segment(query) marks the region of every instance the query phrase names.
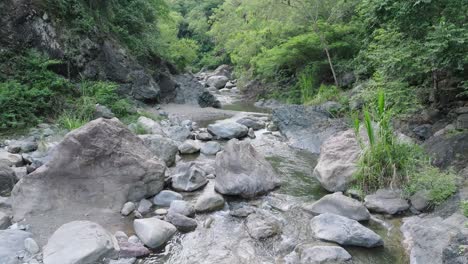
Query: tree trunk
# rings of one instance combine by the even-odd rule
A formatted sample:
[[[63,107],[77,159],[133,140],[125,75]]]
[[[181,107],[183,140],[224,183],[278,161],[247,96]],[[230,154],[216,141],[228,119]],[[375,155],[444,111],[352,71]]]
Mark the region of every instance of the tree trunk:
[[[339,84],[337,78],[336,73],[334,69],[333,63],[330,55],[327,43],[324,36],[323,36],[315,23],[314,23],[313,27],[315,32],[319,35],[321,41],[325,52],[327,56],[328,64],[329,62],[330,69],[332,73],[336,88],[337,87],[339,87]]]

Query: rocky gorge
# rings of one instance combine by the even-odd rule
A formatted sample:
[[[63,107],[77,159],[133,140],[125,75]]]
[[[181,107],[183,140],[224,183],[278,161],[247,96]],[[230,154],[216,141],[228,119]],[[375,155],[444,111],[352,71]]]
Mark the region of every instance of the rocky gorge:
[[[79,264],[240,263],[276,263],[280,264],[309,263],[461,263],[467,263],[467,219],[456,205],[468,197],[466,184],[445,204],[431,211],[423,195],[406,198],[398,189],[383,189],[361,198],[349,190],[361,151],[353,130],[349,130],[346,120],[329,115],[332,101],[319,106],[284,105],[273,101],[256,103],[256,107],[246,108],[229,66],[223,65],[214,71],[178,77],[186,92],[176,93],[174,102],[145,108],[164,119],[156,120],[141,116],[135,124],[126,126],[116,118],[98,118],[74,131],[63,131],[53,124],[41,124],[26,135],[2,140],[0,154],[0,264]],[[448,154],[458,158],[449,160],[466,167],[466,150],[457,143],[435,149],[447,135],[442,131],[432,136],[429,148],[436,152],[440,161]],[[467,143],[466,132],[461,132],[455,142]],[[460,174],[466,176],[468,168],[461,168]],[[195,84],[196,97],[190,94]],[[137,131],[134,127],[142,127],[144,131]],[[203,98],[209,98],[207,106]],[[229,110],[238,108],[245,111]]]

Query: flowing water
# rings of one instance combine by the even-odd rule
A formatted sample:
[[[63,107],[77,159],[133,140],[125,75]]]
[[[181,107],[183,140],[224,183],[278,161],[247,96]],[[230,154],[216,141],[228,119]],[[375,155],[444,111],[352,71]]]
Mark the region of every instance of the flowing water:
[[[250,141],[255,148],[264,155],[277,171],[282,180],[282,186],[269,194],[254,200],[228,199],[224,210],[208,214],[196,215],[199,225],[195,231],[185,234],[177,234],[164,248],[157,251],[150,257],[139,261],[140,264],[224,264],[286,263],[283,257],[292,252],[295,246],[302,243],[323,244],[312,237],[309,223],[312,216],[301,208],[306,204],[311,203],[328,194],[312,175],[318,156],[302,151],[290,148],[279,135],[271,134],[263,134],[264,131],[257,131],[257,138]],[[401,243],[401,235],[399,231],[400,222],[399,218],[387,219],[378,216],[382,221],[369,221],[366,225],[384,238],[385,247],[370,249],[354,247],[345,247],[353,257],[353,264],[401,264],[409,262]],[[229,215],[229,209],[233,209],[248,206],[264,211],[281,222],[283,227],[280,235],[261,241],[253,240],[248,234],[244,225],[244,219],[234,217]],[[213,158],[191,156],[189,160],[213,160]],[[250,109],[241,104],[229,108],[243,110]],[[185,196],[187,200],[195,199],[197,193]]]

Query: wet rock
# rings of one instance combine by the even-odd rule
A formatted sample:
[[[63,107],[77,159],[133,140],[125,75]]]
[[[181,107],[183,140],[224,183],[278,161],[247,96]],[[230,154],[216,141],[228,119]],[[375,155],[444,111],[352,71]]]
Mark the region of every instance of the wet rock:
[[[255,239],[259,240],[268,238],[276,235],[281,233],[281,225],[279,221],[275,219],[272,215],[269,215],[261,213],[255,213],[248,216],[245,221],[245,225],[250,236]]]
[[[318,201],[309,206],[306,206],[305,209],[315,214],[319,214],[328,213],[340,215],[357,221],[364,221],[370,219],[370,214],[366,207],[360,202],[354,199],[348,197],[339,192],[336,193],[327,195],[322,198]]]
[[[304,247],[303,245],[299,251],[300,264],[341,264],[350,263],[351,258],[352,258],[350,254],[344,249],[338,246],[321,246],[305,245]]]
[[[30,238],[26,238],[24,241],[24,246],[27,252],[28,252],[33,255],[39,253],[40,251],[40,249],[38,245],[34,239]]]
[[[214,141],[212,142],[207,142],[203,144],[202,145],[200,151],[200,152],[205,155],[216,155],[220,150],[221,152],[221,146],[218,142],[214,142]]]
[[[183,196],[180,194],[176,192],[168,190],[164,190],[162,191],[154,197],[153,202],[155,205],[160,206],[169,207],[172,202],[172,201],[179,200],[183,200]]]
[[[195,205],[195,211],[201,213],[215,211],[223,208],[224,206],[225,201],[222,195],[218,194],[215,190],[214,183],[210,182],[205,188],[203,192],[198,198]]]
[[[456,121],[456,125],[457,129],[461,130],[464,129],[468,129],[468,114],[462,114],[460,115],[459,115]]]
[[[255,139],[256,137],[254,130],[251,128],[250,127],[247,135],[247,136],[252,139]]]
[[[229,120],[223,120],[225,121],[221,121],[214,123],[216,124],[210,124],[207,129],[212,134],[218,137],[218,138],[225,139],[242,138],[246,136],[248,132],[248,128],[245,126]]]
[[[155,214],[158,215],[166,215],[168,212],[166,209],[162,208],[155,210]]]
[[[279,131],[279,130],[278,126],[274,123],[269,123],[266,127],[267,131],[274,132]]]
[[[21,155],[15,154],[10,153],[2,149],[0,149],[0,166],[4,166],[13,167],[11,166],[21,167],[23,164],[23,159]]]
[[[40,232],[34,234],[39,236],[39,241],[43,240],[59,226],[75,219],[82,219],[85,211],[88,220],[108,224],[111,220],[116,225],[122,223],[120,217],[114,218],[110,215],[118,215],[124,203],[128,201],[137,201],[156,194],[163,188],[164,182],[165,165],[160,161],[152,158],[152,153],[144,146],[142,141],[116,119],[97,119],[68,134],[57,147],[50,161],[22,179],[15,187],[12,193],[13,211],[14,218],[18,220],[26,218],[31,226]]]
[[[119,245],[120,249],[119,254],[119,258],[130,258],[146,256],[150,254],[151,252],[145,247],[140,243],[134,243],[127,241],[119,241]]]
[[[167,136],[175,141],[179,142],[183,142],[189,137],[191,133],[189,129],[187,127],[181,126],[171,126],[169,127],[163,127],[163,130],[164,132]]]
[[[353,179],[353,175],[357,168],[357,162],[362,151],[357,141],[353,130],[347,130],[347,131],[339,133],[329,138],[323,143],[319,159],[317,165],[314,170],[313,174],[325,189],[331,192],[341,191],[345,191]]]
[[[0,230],[0,263],[5,264],[20,264],[18,257],[25,254],[26,250],[24,246],[24,240],[33,236],[31,233],[20,230]]]
[[[413,131],[418,138],[422,140],[425,140],[431,137],[432,133],[432,126],[428,124],[423,124],[425,125],[420,125],[414,128]]]
[[[7,151],[14,154],[23,153],[27,153],[32,152],[38,149],[38,144],[35,140],[34,137],[30,137],[22,140],[14,140],[8,143]]]
[[[315,217],[311,221],[311,228],[316,238],[327,241],[335,242],[341,245],[348,246],[358,246],[370,248],[384,245],[380,236],[376,234],[376,233],[360,224],[356,221],[345,217],[333,214],[326,213]]]
[[[428,208],[430,204],[429,195],[427,191],[419,191],[410,197],[411,205],[417,210],[422,212]]]
[[[243,117],[235,121],[238,123],[253,129],[255,130],[259,130],[265,128],[265,122],[262,121],[252,117]]]
[[[148,200],[146,199],[142,199],[139,203],[137,211],[144,215],[145,214],[149,213],[151,208],[153,204]]]
[[[127,216],[131,214],[136,208],[135,204],[132,202],[129,202],[125,203],[121,210],[121,214],[124,216]]]
[[[157,122],[149,118],[142,116],[138,118],[137,124],[138,124],[142,127],[150,134],[155,134],[164,135],[164,133],[162,129],[162,126]]]
[[[171,213],[170,211],[166,217],[167,221],[174,225],[179,231],[184,232],[190,232],[196,229],[198,224],[197,225],[197,221],[184,215],[177,213]]]
[[[367,195],[364,200],[364,204],[369,210],[374,212],[388,214],[393,215],[399,213],[408,209],[409,208],[409,204],[405,199],[401,198],[402,196],[401,192],[392,190],[380,189],[376,193],[371,195]]]
[[[12,167],[12,169],[14,172],[15,176],[17,180],[20,180],[28,174],[27,168],[25,167]]]
[[[200,148],[199,143],[193,140],[186,140],[184,143],[178,146],[178,149],[181,154],[192,154],[196,153],[200,151]]]
[[[178,152],[178,147],[176,142],[171,139],[164,136],[158,135],[142,135],[138,136],[143,140],[145,146],[156,156],[163,160],[168,167],[174,165],[176,156]]]
[[[111,260],[110,259],[109,264],[132,264],[136,263],[137,258],[123,258],[121,259],[115,260]]]
[[[212,76],[207,79],[207,83],[208,85],[216,88],[219,89],[223,88],[229,80],[226,76]]]
[[[103,105],[97,104],[96,104],[94,113],[94,117],[95,119],[100,118],[111,119],[115,117],[115,116],[110,109]]]
[[[190,192],[199,189],[207,184],[208,181],[206,177],[206,173],[197,163],[193,162],[188,162],[190,163],[185,163],[177,167],[175,174],[172,177],[172,187],[177,190]]]
[[[243,207],[233,210],[230,211],[229,214],[234,217],[243,218],[247,217],[251,214],[255,213],[255,209],[251,207]]]
[[[5,213],[1,211],[0,212],[0,230],[3,230],[8,228],[11,224],[11,217]]]
[[[216,171],[215,187],[218,192],[225,195],[237,195],[246,198],[251,198],[268,192],[274,189],[280,185],[279,178],[271,165],[261,154],[256,151],[250,143],[233,139],[228,142],[225,147],[223,152],[217,154],[215,167]]]
[[[192,205],[185,201],[181,200],[176,200],[171,203],[169,208],[168,210],[168,214],[180,214],[189,217],[193,217],[195,214],[195,209]]]
[[[449,241],[449,246],[444,249],[443,252],[442,260],[444,264],[463,264],[468,263],[468,234],[459,231],[455,237],[451,238],[450,243]]]
[[[224,76],[228,78],[228,79],[232,78],[232,75],[233,67],[229,65],[224,64],[219,66],[209,75],[212,76]]]
[[[0,164],[0,196],[9,196],[11,192],[17,181],[17,179],[13,169],[7,166],[3,165]]]
[[[157,248],[165,243],[174,235],[177,230],[175,226],[167,222],[154,218],[148,218],[144,219],[138,219],[134,221],[134,229],[137,235],[145,245],[151,248]]]
[[[458,213],[444,220],[440,217],[428,217],[424,218],[419,216],[408,217],[403,219],[403,224],[400,229],[404,237],[404,243],[409,253],[411,264],[442,263],[454,263],[452,262],[443,262],[443,251],[449,246],[452,239],[465,229],[464,237],[466,237],[466,227],[463,227],[467,219]]]
[[[213,139],[213,136],[210,134],[206,132],[201,132],[203,133],[200,133],[196,135],[196,139],[203,141],[209,141]]]
[[[112,258],[117,256],[119,247],[115,237],[99,225],[95,223],[87,221],[75,221],[63,225],[57,230],[53,234],[49,239],[44,249],[43,255],[44,259],[44,264],[83,263],[94,263],[99,262],[108,257]]]
[[[460,132],[448,135],[444,135],[434,136],[424,142],[423,146],[425,150],[429,153],[432,159],[432,163],[438,167],[445,169],[451,167],[452,167],[456,170],[462,169],[466,166],[468,158],[468,131],[458,131]]]

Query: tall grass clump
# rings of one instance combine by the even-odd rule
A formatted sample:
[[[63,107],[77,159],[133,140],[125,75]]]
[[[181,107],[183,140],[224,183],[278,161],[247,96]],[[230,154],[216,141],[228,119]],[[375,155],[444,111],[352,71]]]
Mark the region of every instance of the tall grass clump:
[[[439,204],[455,192],[455,178],[453,174],[449,172],[445,173],[436,168],[431,166],[430,161],[421,148],[415,144],[402,142],[396,137],[391,125],[391,120],[393,113],[386,103],[385,93],[381,89],[376,100],[375,108],[365,108],[363,111],[363,122],[355,117],[353,125],[361,145],[363,149],[363,153],[358,163],[358,169],[355,176],[357,187],[365,193],[369,193],[375,191],[380,188],[397,188],[405,190],[409,196],[419,191],[428,191],[430,200],[434,204]],[[361,129],[366,130],[361,134]]]

